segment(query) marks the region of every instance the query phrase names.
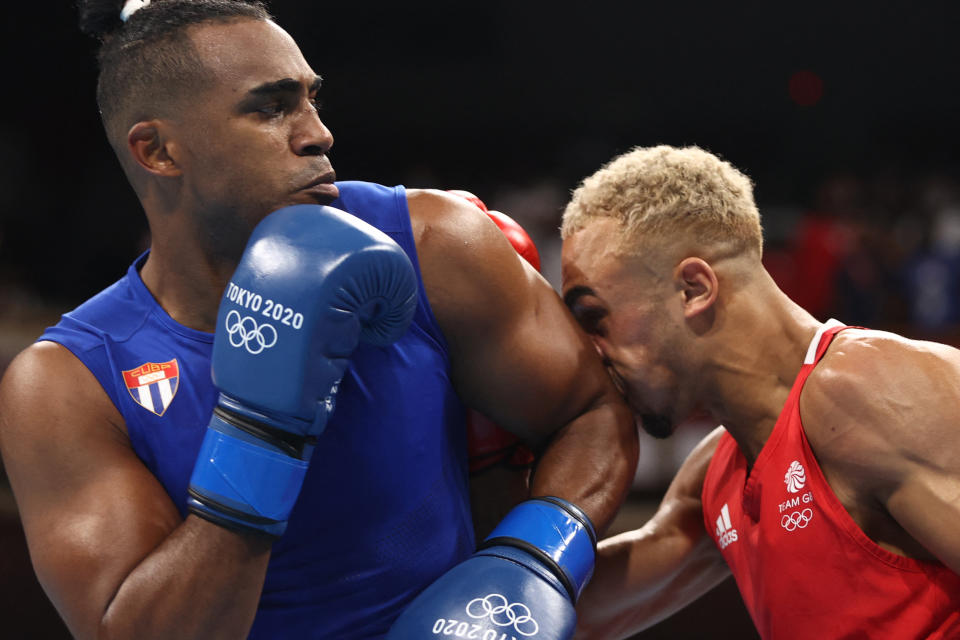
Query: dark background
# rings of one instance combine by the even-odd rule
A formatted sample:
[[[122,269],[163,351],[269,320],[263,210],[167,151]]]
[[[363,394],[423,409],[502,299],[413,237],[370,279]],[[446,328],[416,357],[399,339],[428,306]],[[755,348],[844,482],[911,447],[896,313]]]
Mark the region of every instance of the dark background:
[[[948,3],[721,3],[515,2],[330,3],[277,1],[270,4],[280,23],[296,37],[314,68],[325,77],[323,117],[337,139],[332,155],[339,177],[472,190],[494,203],[500,190],[534,184],[547,177],[566,191],[612,156],[639,144],[699,144],[725,157],[755,179],[761,212],[784,205],[813,206],[819,184],[840,173],[868,180],[887,175],[906,183],[930,173],[957,173],[955,150],[960,139],[960,96],[956,78],[958,9]],[[69,3],[10,3],[3,21],[7,65],[0,135],[0,268],[5,276],[50,299],[78,302],[119,276],[138,251],[144,218],[104,137],[94,103],[95,43],[77,31],[75,10]],[[790,99],[789,78],[806,70],[822,80],[822,98],[810,107]]]
[[[337,139],[331,156],[340,178],[470,190],[528,225],[541,247],[553,283],[560,208],[578,181],[615,155],[639,144],[697,144],[723,156],[753,178],[766,229],[769,267],[783,287],[822,320],[834,314],[842,320],[956,343],[960,244],[959,163],[960,103],[957,74],[959,11],[954,3],[861,3],[517,2],[326,3],[279,1],[269,3],[279,22],[299,41],[309,62],[325,77],[323,118]],[[4,88],[0,110],[0,368],[57,316],[118,278],[147,242],[143,214],[103,135],[94,100],[95,43],[79,33],[71,3],[5,3],[3,20]],[[29,570],[11,500],[0,569],[12,637],[60,637]],[[743,612],[729,613],[729,589],[671,628],[676,637],[743,637]],[[673,469],[638,475],[637,500],[656,500]]]

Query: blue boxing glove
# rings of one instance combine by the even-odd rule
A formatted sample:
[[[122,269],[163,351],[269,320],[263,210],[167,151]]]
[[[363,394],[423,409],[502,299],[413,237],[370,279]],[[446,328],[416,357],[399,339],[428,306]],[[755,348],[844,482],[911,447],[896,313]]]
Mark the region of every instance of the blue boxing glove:
[[[230,529],[280,536],[300,491],[317,437],[322,433],[333,410],[338,386],[352,353],[361,341],[384,346],[403,336],[415,313],[418,285],[413,266],[404,251],[383,232],[344,212],[326,206],[296,205],[271,213],[256,227],[220,304],[212,356],[213,377],[220,394],[190,479],[188,506],[192,513]]]
[[[574,604],[592,574],[596,547],[595,531],[587,516],[576,506],[560,498],[542,497],[525,501],[509,512],[472,557],[450,570],[420,594],[395,622],[387,636],[388,640],[418,640],[435,636],[492,640],[522,640],[529,637],[539,640],[556,640],[572,638],[576,623]]]

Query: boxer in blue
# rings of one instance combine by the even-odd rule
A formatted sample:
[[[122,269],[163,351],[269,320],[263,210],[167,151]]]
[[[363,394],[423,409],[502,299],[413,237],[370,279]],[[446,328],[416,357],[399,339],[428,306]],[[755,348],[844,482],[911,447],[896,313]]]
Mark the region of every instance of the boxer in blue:
[[[473,616],[465,630],[495,623],[469,603],[516,587],[572,601],[591,572],[591,528],[605,529],[628,490],[637,456],[633,420],[593,348],[548,284],[521,260],[482,210],[448,193],[336,181],[327,153],[334,141],[315,108],[320,81],[293,41],[258,4],[225,0],[132,0],[124,4],[92,0],[83,7],[86,30],[102,38],[98,100],[108,138],[147,215],[152,244],[122,279],[67,315],[10,365],[0,387],[0,449],[15,493],[38,579],[77,638],[381,637],[418,594],[449,572],[419,607],[410,633],[460,627],[455,617]],[[505,519],[478,558],[470,520],[463,406],[476,407],[540,452],[529,501]],[[366,265],[347,275],[376,284],[346,286],[351,303],[346,306],[310,268],[332,275],[373,247],[398,247],[408,266]],[[388,284],[411,276],[416,308],[409,328],[390,325],[381,340],[361,341],[384,309],[404,308],[405,294]],[[342,219],[327,204],[363,220],[342,245],[323,246]],[[548,627],[535,596],[523,624]],[[477,577],[477,594],[462,594],[463,575]],[[312,212],[289,223],[285,216],[299,204]],[[295,245],[298,250],[266,251],[263,247]]]

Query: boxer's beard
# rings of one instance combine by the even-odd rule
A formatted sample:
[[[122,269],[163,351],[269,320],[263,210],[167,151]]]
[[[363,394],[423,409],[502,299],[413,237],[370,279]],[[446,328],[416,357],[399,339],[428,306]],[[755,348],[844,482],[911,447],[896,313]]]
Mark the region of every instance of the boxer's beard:
[[[651,436],[658,439],[664,439],[672,435],[674,429],[673,424],[670,418],[666,416],[657,414],[641,414],[640,419],[642,428]]]

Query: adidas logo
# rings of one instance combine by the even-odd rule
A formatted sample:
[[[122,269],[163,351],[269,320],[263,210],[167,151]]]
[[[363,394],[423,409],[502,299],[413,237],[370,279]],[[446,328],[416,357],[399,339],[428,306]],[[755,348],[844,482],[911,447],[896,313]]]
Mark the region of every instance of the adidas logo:
[[[729,513],[728,504],[725,503],[721,509],[721,512],[716,521],[716,534],[718,544],[721,550],[725,549],[729,544],[738,540],[737,531],[732,528]]]

